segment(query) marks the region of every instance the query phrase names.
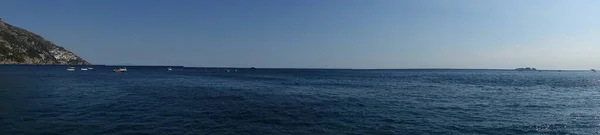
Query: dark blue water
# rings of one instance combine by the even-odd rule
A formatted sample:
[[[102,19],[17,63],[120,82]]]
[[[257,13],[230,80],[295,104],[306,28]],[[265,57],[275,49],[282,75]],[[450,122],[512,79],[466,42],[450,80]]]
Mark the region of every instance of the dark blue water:
[[[297,134],[301,135],[316,134],[596,134],[600,129],[600,74],[588,72],[524,72],[493,70],[354,70],[240,69],[236,72],[225,72],[221,69],[189,68],[175,68],[173,72],[167,72],[165,67],[129,67],[127,73],[112,73],[113,67],[97,67],[92,71],[67,72],[63,66],[0,66],[0,135],[25,134],[174,134]]]

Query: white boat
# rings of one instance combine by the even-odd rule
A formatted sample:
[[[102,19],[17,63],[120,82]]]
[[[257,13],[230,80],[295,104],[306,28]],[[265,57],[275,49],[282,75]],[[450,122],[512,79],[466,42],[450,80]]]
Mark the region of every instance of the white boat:
[[[69,71],[75,71],[75,67],[70,67],[65,70]]]
[[[171,71],[172,71],[172,68],[170,67],[166,70]]]
[[[93,70],[95,68],[89,67],[86,69]]]
[[[87,68],[81,68],[82,71],[87,71],[89,69]]]
[[[120,69],[115,69],[112,71],[117,72],[125,72],[128,70],[125,68],[118,68]]]

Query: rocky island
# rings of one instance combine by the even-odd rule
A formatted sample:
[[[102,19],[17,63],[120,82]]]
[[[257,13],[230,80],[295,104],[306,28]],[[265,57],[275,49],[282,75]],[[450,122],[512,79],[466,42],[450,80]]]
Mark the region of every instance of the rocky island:
[[[5,23],[0,17],[0,64],[29,64],[52,65],[91,65],[89,63],[68,50],[53,43],[34,33],[18,27]]]

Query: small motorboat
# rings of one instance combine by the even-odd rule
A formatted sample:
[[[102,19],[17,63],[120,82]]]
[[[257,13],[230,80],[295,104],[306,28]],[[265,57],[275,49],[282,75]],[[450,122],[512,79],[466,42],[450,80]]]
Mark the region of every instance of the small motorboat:
[[[87,71],[89,69],[87,68],[81,68],[82,71]]]
[[[90,67],[86,68],[89,70],[93,70],[95,68]]]
[[[65,70],[69,71],[75,71],[75,67],[70,67]]]
[[[170,67],[166,70],[171,71],[172,71],[172,68]]]
[[[115,69],[112,71],[117,72],[125,72],[128,70],[125,68],[118,68],[120,69]]]

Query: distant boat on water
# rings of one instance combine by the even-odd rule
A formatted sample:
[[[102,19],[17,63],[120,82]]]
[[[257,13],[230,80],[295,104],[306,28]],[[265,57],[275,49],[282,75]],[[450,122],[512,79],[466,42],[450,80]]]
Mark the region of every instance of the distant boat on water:
[[[172,71],[172,68],[170,67],[166,69],[169,71]]]
[[[79,70],[86,71],[89,69],[87,68],[82,68]]]
[[[125,72],[128,70],[125,68],[118,68],[120,69],[115,69],[112,71],[117,72]]]
[[[89,67],[86,69],[93,70],[95,68]]]
[[[527,68],[520,68],[514,69],[517,71],[537,71],[537,69],[535,68],[525,67]]]
[[[75,67],[70,67],[65,70],[69,71],[75,71]]]

